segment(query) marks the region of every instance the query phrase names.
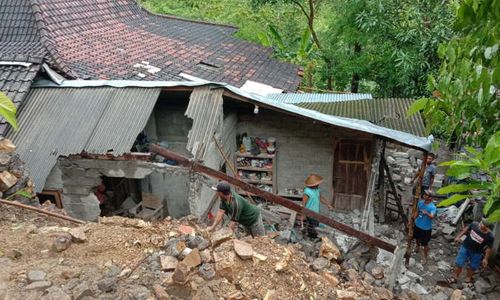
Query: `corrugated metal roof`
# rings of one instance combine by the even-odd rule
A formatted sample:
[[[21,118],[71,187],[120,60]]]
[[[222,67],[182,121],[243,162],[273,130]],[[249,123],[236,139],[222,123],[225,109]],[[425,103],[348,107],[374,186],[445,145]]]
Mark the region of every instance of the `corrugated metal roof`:
[[[310,103],[298,103],[297,106],[329,115],[357,119],[369,121],[377,125],[413,134],[419,136],[425,136],[425,126],[419,113],[407,118],[406,113],[415,99],[405,98],[378,98],[373,100],[350,101],[330,103],[322,103],[318,102]]]
[[[212,89],[211,86],[203,86],[199,87],[195,87],[191,93],[188,107],[185,113],[185,115],[193,120],[193,124],[188,134],[188,142],[186,148],[192,153],[195,158],[200,159],[204,158],[208,146],[216,130],[223,122],[223,96],[224,89],[220,88],[216,89]]]
[[[366,100],[373,99],[371,94],[365,94],[351,93],[339,94],[317,93],[280,93],[278,94],[267,94],[266,97],[280,103],[296,104],[297,103],[326,103],[347,101]]]
[[[33,88],[27,96],[26,104],[19,115],[18,120],[20,130],[16,132],[9,131],[7,135],[17,146],[17,150],[21,159],[25,161],[35,183],[37,192],[41,190],[49,173],[56,163],[58,156],[64,156],[81,153],[83,151],[99,154],[107,153],[112,148],[114,155],[120,155],[130,150],[138,134],[145,126],[159,96],[161,88],[118,88],[103,87],[99,88]]]
[[[224,83],[211,82],[211,86],[220,86],[235,94],[240,96],[257,105],[265,106],[279,111],[283,111],[331,125],[351,129],[376,135],[413,148],[418,148],[427,151],[431,151],[433,138],[422,137],[409,133],[376,125],[368,121],[342,117],[334,116],[308,109],[303,108],[296,105],[283,103],[278,103],[270,98],[243,91],[240,89]],[[95,87],[103,86],[122,87],[178,87],[182,86],[187,87],[194,87],[206,85],[207,83],[194,82],[156,81],[106,80],[67,80],[59,85],[49,81],[43,81],[35,82],[34,86],[67,87],[86,87],[90,86]]]

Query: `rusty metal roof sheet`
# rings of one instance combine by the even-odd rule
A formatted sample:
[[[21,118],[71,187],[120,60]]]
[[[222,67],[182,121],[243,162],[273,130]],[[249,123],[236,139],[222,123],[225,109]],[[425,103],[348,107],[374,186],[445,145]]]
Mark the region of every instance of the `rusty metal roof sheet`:
[[[332,102],[328,103],[322,102],[300,103],[296,104],[297,106],[333,116],[345,117],[350,118],[369,121],[374,124],[384,127],[410,133],[419,136],[425,136],[425,126],[420,114],[415,114],[411,117],[407,117],[407,112],[414,100],[409,98],[379,98],[372,100],[349,101],[337,102]]]
[[[33,88],[28,95],[26,103],[18,117],[19,131],[15,132],[10,129],[6,136],[16,144],[21,159],[25,161],[35,183],[37,192],[41,190],[49,173],[56,163],[58,157],[85,152],[103,154],[112,150],[115,156],[129,152],[137,136],[146,124],[157,100],[160,92],[160,88],[121,88],[101,87],[99,88]]]

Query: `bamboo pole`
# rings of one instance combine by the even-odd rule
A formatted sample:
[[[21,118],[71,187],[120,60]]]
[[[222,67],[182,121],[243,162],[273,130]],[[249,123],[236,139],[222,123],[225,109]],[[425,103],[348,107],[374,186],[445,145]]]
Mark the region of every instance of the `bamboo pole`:
[[[38,213],[43,214],[68,221],[79,224],[86,224],[87,222],[67,216],[48,211],[42,209],[27,205],[17,202],[0,199],[0,203],[2,204],[9,205],[29,210],[34,211]]]
[[[365,233],[325,216],[310,210],[292,201],[274,194],[264,191],[250,184],[203,165],[195,161],[193,161],[174,152],[163,148],[153,143],[150,147],[150,151],[158,154],[169,159],[175,160],[179,164],[197,172],[203,173],[211,177],[226,181],[234,186],[239,187],[245,191],[250,192],[267,200],[276,203],[307,216],[315,219],[322,223],[337,229],[349,235],[357,238],[366,243],[393,253],[396,247],[396,246],[378,238]]]

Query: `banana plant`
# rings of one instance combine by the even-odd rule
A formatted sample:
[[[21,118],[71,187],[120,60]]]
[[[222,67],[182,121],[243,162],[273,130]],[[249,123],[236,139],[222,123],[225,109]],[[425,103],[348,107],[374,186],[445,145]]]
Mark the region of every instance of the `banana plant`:
[[[437,205],[441,207],[452,205],[464,199],[481,196],[487,199],[483,212],[490,222],[495,222],[500,221],[500,137],[500,131],[497,131],[489,140],[484,150],[478,150],[472,147],[465,147],[467,152],[461,155],[460,159],[441,163],[440,166],[449,166],[446,174],[464,182],[448,185],[436,191],[440,194],[452,194],[450,197],[442,201]],[[483,175],[481,180],[477,178],[479,174]]]
[[[296,46],[291,46],[286,43],[283,37],[273,25],[268,25],[268,32],[262,32],[258,33],[258,37],[261,44],[265,46],[274,48],[277,56],[284,58],[292,62],[297,63],[305,62],[309,58],[310,58],[314,51],[314,45],[309,28],[305,28],[300,40]]]
[[[17,130],[16,111],[17,111],[16,107],[6,94],[0,91],[0,116],[4,118],[15,130]]]

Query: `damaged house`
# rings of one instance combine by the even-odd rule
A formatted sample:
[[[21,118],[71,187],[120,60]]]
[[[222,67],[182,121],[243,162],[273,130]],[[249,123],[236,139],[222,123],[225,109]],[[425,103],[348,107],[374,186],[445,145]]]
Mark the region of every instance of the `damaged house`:
[[[150,155],[147,146],[154,143],[254,184],[264,190],[295,200],[300,200],[304,180],[310,172],[323,176],[322,193],[340,210],[363,209],[371,204],[380,158],[386,141],[427,152],[431,142],[422,136],[420,116],[405,119],[404,110],[409,102],[395,101],[393,106],[366,95],[327,95],[295,94],[301,80],[297,66],[272,59],[272,50],[233,37],[236,27],[155,15],[145,10],[132,0],[109,1],[39,0],[0,1],[0,90],[6,92],[19,108],[18,119],[20,130],[14,131],[2,123],[2,134],[16,143],[18,153],[29,169],[40,197],[51,199],[76,218],[93,221],[102,213],[127,214],[142,206],[147,207],[151,217],[202,215],[215,195],[210,187],[214,181],[161,157]],[[353,110],[323,111],[314,105],[345,105],[349,102]],[[361,115],[358,106],[368,112],[376,106],[382,108],[378,115]],[[415,129],[407,123],[417,124]]]

